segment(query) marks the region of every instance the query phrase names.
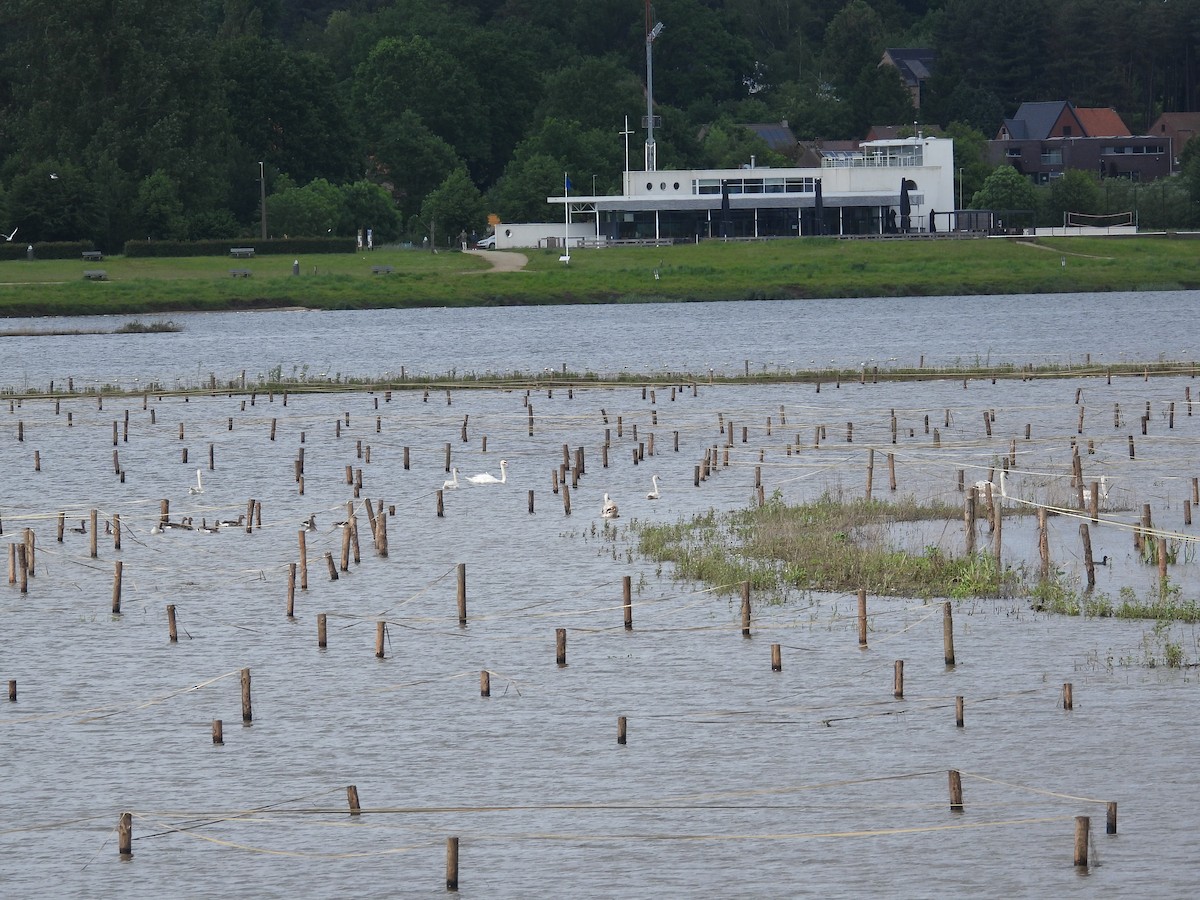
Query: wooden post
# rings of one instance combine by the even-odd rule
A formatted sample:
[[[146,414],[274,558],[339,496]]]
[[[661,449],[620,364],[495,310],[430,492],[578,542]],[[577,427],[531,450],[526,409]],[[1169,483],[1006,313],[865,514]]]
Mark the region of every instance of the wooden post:
[[[361,810],[358,792],[356,785],[349,785],[347,788],[347,797],[350,815],[357,815],[361,814]]]
[[[750,629],[751,617],[750,590],[750,581],[743,581],[741,584],[741,614],[742,634],[744,638],[748,638],[752,635]]]
[[[529,514],[534,514],[534,492],[532,488],[527,491],[527,506]]]
[[[1063,683],[1062,694],[1063,709],[1068,711],[1073,710],[1073,685],[1069,682]]]
[[[627,716],[618,716],[617,723],[617,743],[624,746],[627,742]]]
[[[957,812],[962,812],[964,809],[961,776],[959,770],[950,769],[949,772],[949,783],[950,805],[951,810]]]
[[[1088,850],[1090,826],[1090,818],[1086,816],[1075,816],[1074,846],[1074,865],[1077,867],[1088,868]]]
[[[327,647],[327,613],[318,613],[317,618],[318,646],[321,650]]]
[[[242,718],[244,723],[248,723],[252,722],[251,686],[251,672],[249,668],[243,668],[240,673],[241,689]]]
[[[115,552],[121,550],[121,522],[119,513],[114,513],[112,517],[112,528],[114,547]]]
[[[894,661],[894,697],[897,699],[903,699],[904,689],[904,662],[902,659]]]
[[[943,623],[944,660],[946,665],[953,666],[956,664],[954,645],[952,614],[952,609],[950,601],[945,601],[943,606],[944,612]]]
[[[11,702],[16,702],[17,698],[17,681],[11,678],[8,682],[8,700]]]
[[[446,889],[453,892],[457,892],[459,883],[459,840],[457,836],[447,837],[446,854]]]
[[[483,697],[490,697],[490,672],[485,669],[480,671],[480,695]]]
[[[120,815],[117,831],[118,833],[118,846],[120,858],[127,859],[132,857],[131,843],[132,839],[132,815],[128,811]]]
[[[119,560],[114,563],[114,575],[112,593],[112,611],[114,615],[119,615],[121,611],[121,601],[122,575],[123,563]]]
[[[956,727],[964,727],[964,698],[961,694],[956,697],[955,707],[956,711]]]
[[[382,620],[377,622],[376,630],[375,657],[381,659],[385,658],[386,622]]]
[[[467,603],[466,580],[466,563],[459,563],[457,566],[457,601],[458,621],[460,626],[465,626],[467,622]]]
[[[1106,804],[1106,834],[1117,834],[1117,802],[1111,801]]]
[[[176,617],[176,606],[173,604],[168,604],[166,608],[168,624],[169,643],[177,643],[178,637]]]
[[[1043,581],[1049,578],[1050,564],[1048,541],[1047,513],[1044,507],[1038,506],[1038,538],[1040,562],[1040,576]]]
[[[633,626],[632,617],[632,599],[631,576],[625,575],[622,580],[624,624],[625,630],[632,630]]]
[[[556,628],[556,662],[559,667],[565,667],[567,663],[566,660],[566,648],[567,634],[565,628]]]
[[[1087,583],[1089,589],[1095,587],[1095,570],[1088,523],[1084,522],[1079,524],[1079,530],[1083,548],[1084,559],[1084,563],[1087,575]]]
[[[301,528],[298,532],[299,564],[301,590],[308,590],[307,558],[305,530]]]
[[[867,591],[864,589],[858,589],[858,636],[860,648],[867,648]]]
[[[90,529],[89,540],[89,554],[91,558],[97,558],[98,554],[97,537],[98,511],[93,508],[90,512],[89,531]]]
[[[214,719],[212,722],[212,743],[215,745],[223,745],[223,720],[219,719]]]
[[[327,551],[324,556],[331,581],[338,580],[339,576],[337,568],[332,556],[332,552]]]
[[[868,456],[866,480],[865,499],[869,502],[872,496],[873,482],[874,456],[874,448],[869,448],[868,452]]]
[[[771,644],[771,667],[773,672],[778,672],[782,670],[781,655],[781,645],[777,643]]]

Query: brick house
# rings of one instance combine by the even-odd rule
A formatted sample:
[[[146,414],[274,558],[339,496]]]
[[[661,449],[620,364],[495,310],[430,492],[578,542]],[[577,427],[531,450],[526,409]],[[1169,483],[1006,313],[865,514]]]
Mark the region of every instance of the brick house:
[[[1039,183],[1046,183],[1072,169],[1091,171],[1101,177],[1123,177],[1138,181],[1149,181],[1169,175],[1172,170],[1171,142],[1163,135],[1133,135],[1112,108],[1080,108],[1068,101],[1024,102],[1012,118],[1004,120],[995,138],[988,143],[988,160],[993,165],[1010,165]]]
[[[1161,114],[1148,131],[1151,136],[1167,139],[1170,143],[1170,152],[1172,159],[1172,172],[1179,172],[1179,159],[1184,148],[1191,139],[1200,135],[1200,112],[1174,112]]]
[[[913,108],[920,110],[922,94],[924,84],[931,76],[936,59],[936,51],[929,48],[886,48],[878,66],[891,66],[898,71],[911,96]]]

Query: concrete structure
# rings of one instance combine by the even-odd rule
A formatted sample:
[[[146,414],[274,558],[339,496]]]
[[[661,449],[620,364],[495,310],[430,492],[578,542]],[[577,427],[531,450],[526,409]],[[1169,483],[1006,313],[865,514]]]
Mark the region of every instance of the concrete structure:
[[[568,230],[563,221],[555,223],[499,223],[495,225],[496,250],[537,248],[542,249],[564,249],[564,242],[568,242],[571,248],[577,247],[594,238],[594,229],[586,222],[572,222]]]
[[[569,206],[566,216],[573,226],[583,220],[590,222],[593,239],[600,243],[621,240],[693,240],[724,237],[743,238],[825,235],[879,235],[902,232],[928,232],[932,213],[941,210],[936,220],[939,232],[954,220],[944,214],[956,208],[952,139],[919,136],[863,142],[853,149],[822,151],[818,166],[780,168],[759,166],[728,169],[623,172],[623,194],[614,196],[550,196],[548,203]],[[904,229],[903,186],[908,186],[908,227]]]

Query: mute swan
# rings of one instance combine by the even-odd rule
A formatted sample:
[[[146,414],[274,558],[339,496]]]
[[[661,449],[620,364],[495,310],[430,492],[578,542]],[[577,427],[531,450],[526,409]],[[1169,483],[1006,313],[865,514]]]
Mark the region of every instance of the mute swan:
[[[201,469],[196,469],[196,485],[193,487],[189,487],[189,494],[195,495],[204,493],[201,478]]]
[[[658,483],[658,475],[652,475],[653,489],[647,493],[646,498],[652,500],[656,500],[660,498],[661,494]]]
[[[603,497],[603,501],[601,515],[603,518],[610,519],[619,517],[618,507],[615,501],[612,500],[606,492]]]
[[[506,483],[507,473],[507,464],[506,460],[500,460],[501,477],[497,478],[487,472],[476,475],[470,476],[466,479],[469,483],[476,484],[501,484]]]
[[[1108,500],[1109,492],[1108,480],[1106,475],[1101,475],[1097,484],[1097,494],[1098,502],[1104,502]],[[1083,501],[1085,505],[1090,505],[1091,499],[1091,490],[1090,486],[1085,486],[1082,491]]]
[[[1006,483],[1007,471],[1001,468],[999,482],[995,483],[987,480],[982,480],[975,482],[974,486],[982,497],[986,499],[987,488],[990,486],[995,497],[997,495],[1003,498],[1007,498],[1007,488]]]
[[[459,485],[458,474],[458,468],[454,466],[451,470],[453,476],[451,480],[445,480],[441,489],[445,490],[457,489]]]

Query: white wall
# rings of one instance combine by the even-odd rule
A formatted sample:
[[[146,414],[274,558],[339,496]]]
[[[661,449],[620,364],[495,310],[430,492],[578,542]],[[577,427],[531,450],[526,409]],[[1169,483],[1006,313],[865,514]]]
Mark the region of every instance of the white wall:
[[[565,234],[572,247],[579,247],[583,241],[595,238],[595,225],[593,220],[572,222],[568,230],[564,222],[552,223],[501,223],[496,226],[496,249],[534,249],[555,246],[561,249]]]

